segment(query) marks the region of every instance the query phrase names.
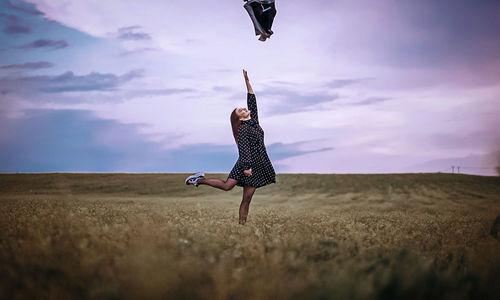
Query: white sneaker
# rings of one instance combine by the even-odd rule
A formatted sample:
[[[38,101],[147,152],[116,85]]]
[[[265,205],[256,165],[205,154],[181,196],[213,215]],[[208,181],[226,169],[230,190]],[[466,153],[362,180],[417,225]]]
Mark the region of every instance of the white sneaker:
[[[203,172],[199,172],[195,174],[187,177],[185,181],[186,185],[188,185],[192,184],[197,187],[198,185],[198,179],[203,178],[204,178],[205,173]]]

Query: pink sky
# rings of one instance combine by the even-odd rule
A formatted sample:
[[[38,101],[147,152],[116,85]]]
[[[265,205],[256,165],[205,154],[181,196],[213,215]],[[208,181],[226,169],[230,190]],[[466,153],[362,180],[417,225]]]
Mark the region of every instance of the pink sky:
[[[496,1],[395,1],[278,1],[273,37],[264,43],[257,41],[241,1],[108,1],[32,0],[27,2],[10,0],[3,3],[0,63],[0,122],[6,130],[0,132],[2,171],[75,171],[184,172],[197,170],[228,172],[237,156],[228,115],[234,107],[245,105],[245,88],[241,74],[242,67],[248,70],[258,100],[261,124],[265,131],[271,159],[279,172],[338,173],[421,172],[451,171],[451,165],[461,165],[464,173],[493,175],[500,143],[499,127],[500,65],[500,3]],[[40,151],[27,150],[40,147]]]

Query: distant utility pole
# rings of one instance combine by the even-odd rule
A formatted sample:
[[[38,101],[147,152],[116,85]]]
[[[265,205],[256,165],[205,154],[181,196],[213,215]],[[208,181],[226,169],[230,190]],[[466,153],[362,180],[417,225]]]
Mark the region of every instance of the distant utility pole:
[[[460,166],[457,166],[457,173],[460,173]]]
[[[451,166],[452,170],[452,173],[454,173],[455,166]]]

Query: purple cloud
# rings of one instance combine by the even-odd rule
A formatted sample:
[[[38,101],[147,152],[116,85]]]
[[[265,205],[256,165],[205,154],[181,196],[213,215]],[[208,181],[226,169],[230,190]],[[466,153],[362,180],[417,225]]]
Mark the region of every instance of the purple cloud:
[[[369,105],[381,103],[391,99],[392,98],[382,97],[369,97],[361,101],[353,103],[353,105]]]
[[[20,12],[31,15],[43,15],[43,13],[36,9],[36,5],[29,3],[19,1],[3,0],[4,4],[7,8]],[[15,2],[15,4],[12,3]]]
[[[385,60],[392,64],[403,67],[420,68],[424,66],[434,68],[451,68],[455,69],[459,66],[479,68],[500,60],[500,38],[500,18],[498,17],[500,9],[500,1],[483,1],[479,4],[473,1],[463,0],[444,0],[442,1],[412,1],[400,6],[394,11],[400,18],[404,18],[411,29],[404,35],[398,36],[396,30],[387,30],[380,28],[381,32],[379,44],[374,47],[381,47],[380,52]],[[385,19],[397,18],[395,16],[387,15]],[[385,26],[394,26],[393,23],[388,22]]]
[[[360,78],[358,79],[336,79],[331,81],[326,84],[326,87],[335,89],[336,88],[340,88],[360,83],[367,80],[366,78]]]
[[[4,31],[7,34],[12,34],[10,35],[17,34],[27,34],[31,33],[32,29],[30,27],[17,25],[10,25],[5,28]]]
[[[38,62],[29,62],[21,64],[13,64],[1,66],[0,67],[1,70],[32,70],[45,68],[49,68],[55,66],[52,63],[44,61],[40,61]]]
[[[3,20],[6,24],[6,26],[3,31],[7,34],[9,35],[22,34],[26,34],[31,33],[32,29],[28,26],[24,26],[20,24],[20,21],[18,17],[13,15],[4,14],[0,14],[0,20]]]
[[[129,51],[125,51],[120,54],[122,56],[126,56],[131,55],[144,53],[149,52],[157,50],[156,49],[148,47],[144,47],[142,48],[134,49]]]
[[[125,124],[112,120],[98,118],[92,112],[85,110],[28,110],[22,119],[8,119],[0,114],[0,120],[5,130],[0,133],[0,161],[4,162],[0,167],[0,172],[33,172],[78,171],[108,172],[117,171],[140,172],[190,172],[201,169],[210,172],[229,172],[237,158],[237,150],[234,145],[200,144],[184,145],[178,148],[165,150],[162,143],[151,141],[148,136],[140,133],[140,124]],[[315,152],[332,150],[328,148],[308,151],[299,149],[309,142],[299,142],[291,144],[275,143],[268,147],[270,157],[277,159],[293,157]],[[171,140],[178,137],[171,136]]]
[[[56,50],[68,47],[69,43],[65,40],[58,40],[44,39],[40,39],[33,42],[17,47],[17,48],[22,49],[39,49],[44,48],[52,50]]]
[[[120,76],[113,74],[106,74],[94,72],[81,76],[76,75],[72,72],[68,72],[55,76],[30,76],[16,77],[10,76],[0,77],[0,84],[3,94],[16,92],[17,93],[32,93],[41,92],[50,93],[73,92],[98,91],[109,91],[114,90],[121,85],[131,80],[141,76],[141,71],[132,71]]]
[[[322,92],[314,93],[300,93],[284,88],[269,88],[264,91],[259,93],[263,98],[279,99],[279,103],[273,107],[270,113],[273,114],[281,114],[298,112],[308,110],[312,106],[321,103],[332,101],[340,97],[336,94],[332,95]]]
[[[128,27],[123,27],[118,29],[118,39],[127,40],[150,40],[151,36],[149,34],[141,32],[134,32],[142,27],[138,26],[130,26]]]
[[[292,144],[276,143],[270,144],[267,149],[271,158],[278,160],[284,159],[292,157],[305,155],[310,153],[314,153],[327,151],[334,150],[334,147],[329,147],[311,150],[301,150],[302,147],[311,141],[299,141],[301,142],[290,143]]]
[[[185,93],[190,93],[195,91],[194,89],[186,88],[165,88],[161,89],[145,89],[132,91],[128,92],[128,96],[135,97],[147,96],[164,95],[180,94]]]

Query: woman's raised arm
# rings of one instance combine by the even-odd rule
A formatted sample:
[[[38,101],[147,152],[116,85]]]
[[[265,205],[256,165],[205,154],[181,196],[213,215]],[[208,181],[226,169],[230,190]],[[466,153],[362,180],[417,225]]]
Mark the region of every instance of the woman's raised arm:
[[[250,109],[250,114],[251,118],[258,122],[258,112],[255,94],[254,93],[248,78],[247,71],[243,69],[243,74],[244,76],[248,94],[247,95],[247,107],[249,111]]]

